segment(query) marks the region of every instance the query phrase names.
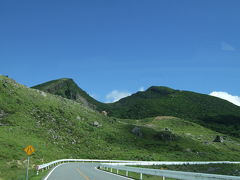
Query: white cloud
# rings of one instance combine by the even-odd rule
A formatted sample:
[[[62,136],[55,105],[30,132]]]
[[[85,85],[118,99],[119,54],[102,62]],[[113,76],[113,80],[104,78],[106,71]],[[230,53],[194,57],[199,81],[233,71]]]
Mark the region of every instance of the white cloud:
[[[146,89],[144,87],[140,87],[138,91],[144,91]]]
[[[222,99],[224,99],[238,106],[240,106],[240,97],[238,96],[234,96],[226,92],[221,92],[213,91],[215,92],[211,92],[209,95],[221,98]]]
[[[106,101],[107,103],[114,102],[115,102],[123,98],[131,95],[131,93],[127,92],[123,92],[116,90],[114,90],[112,91],[106,95]]]
[[[231,45],[225,42],[222,42],[221,45],[221,49],[224,51],[235,51],[236,49]]]

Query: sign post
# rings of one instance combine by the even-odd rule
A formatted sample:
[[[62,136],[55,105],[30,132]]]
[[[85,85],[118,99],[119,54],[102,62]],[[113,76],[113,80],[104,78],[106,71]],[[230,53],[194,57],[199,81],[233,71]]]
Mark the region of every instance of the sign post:
[[[28,156],[27,163],[27,169],[26,176],[26,180],[28,180],[28,172],[29,164],[30,156]]]
[[[28,171],[29,167],[30,155],[32,155],[33,152],[35,152],[35,150],[33,146],[29,145],[30,146],[25,147],[24,150],[28,156],[27,163],[27,169],[26,176],[26,180],[28,180]]]

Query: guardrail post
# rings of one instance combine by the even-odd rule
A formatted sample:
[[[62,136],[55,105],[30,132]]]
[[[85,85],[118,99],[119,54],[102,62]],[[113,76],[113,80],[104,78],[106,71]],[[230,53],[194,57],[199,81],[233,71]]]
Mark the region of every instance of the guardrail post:
[[[126,171],[126,175],[128,178],[128,171]]]
[[[111,171],[112,173],[112,169],[111,167]]]
[[[140,180],[142,180],[142,173],[140,173]]]
[[[118,171],[119,171],[117,168],[117,173],[118,175]]]
[[[165,180],[165,179],[164,175],[162,179]]]

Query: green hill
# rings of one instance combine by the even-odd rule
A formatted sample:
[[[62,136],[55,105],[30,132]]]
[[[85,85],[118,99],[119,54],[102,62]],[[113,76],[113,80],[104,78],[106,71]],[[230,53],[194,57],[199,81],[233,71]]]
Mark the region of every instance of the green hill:
[[[58,95],[80,102],[99,111],[107,111],[109,116],[111,116],[126,119],[139,119],[158,116],[172,116],[186,119],[190,121],[195,122],[204,126],[215,130],[224,133],[235,136],[240,136],[240,107],[237,106],[225,100],[215,97],[203,94],[187,91],[175,90],[167,87],[155,86],[151,87],[143,92],[138,92],[132,95],[122,99],[114,103],[105,104],[97,101],[92,98],[75,84],[73,80],[69,79],[61,79],[59,80],[52,81],[33,87],[56,95]]]
[[[139,92],[137,93],[122,99],[119,101],[111,104],[112,115],[117,116],[123,118],[140,118],[151,117],[159,115],[170,115],[184,118],[201,119],[209,116],[220,115],[225,115],[230,114],[240,116],[240,108],[237,106],[225,100],[220,99],[215,97],[203,94],[186,91],[175,90],[165,87],[161,87],[153,86],[143,92]]]
[[[60,79],[54,80],[32,87],[32,88],[36,89],[53,94],[61,96],[65,98],[73,100],[78,102],[82,104],[91,108],[96,109],[96,106],[100,104],[101,103],[97,101],[90,96],[77,85],[72,79],[68,78],[64,78]]]
[[[165,87],[161,87],[153,86],[143,92],[139,92],[128,97],[124,98],[117,102],[110,104],[108,108],[109,115],[121,118],[131,118],[135,119],[140,118],[152,117],[160,115],[161,116],[173,116],[187,119],[191,121],[196,122],[205,126],[221,132],[233,135],[238,136],[240,135],[240,107],[237,106],[225,100],[211,96],[203,94],[186,91],[175,90]]]
[[[26,156],[22,149],[28,145],[33,145],[36,151],[31,158],[31,179],[34,179],[33,169],[36,164],[41,164],[52,160],[64,158],[85,158],[108,159],[149,160],[240,160],[239,150],[240,140],[224,134],[218,133],[193,122],[190,122],[181,118],[169,117],[156,117],[139,120],[129,119],[120,119],[113,117],[107,117],[78,102],[27,87],[17,83],[13,80],[0,75],[0,180],[17,180],[24,179],[26,160]],[[223,143],[213,142],[217,134],[225,138]]]

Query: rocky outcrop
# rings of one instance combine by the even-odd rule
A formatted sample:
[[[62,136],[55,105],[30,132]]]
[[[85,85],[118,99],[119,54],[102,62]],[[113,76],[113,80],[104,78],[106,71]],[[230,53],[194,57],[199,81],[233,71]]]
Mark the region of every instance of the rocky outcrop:
[[[48,95],[44,92],[42,90],[40,94],[44,97],[46,97]]]
[[[108,114],[107,111],[102,111],[101,113],[105,116],[109,115]]]
[[[101,127],[102,125],[97,121],[95,121],[91,124],[95,127]]]
[[[165,131],[161,131],[156,134],[155,137],[156,138],[160,140],[167,141],[173,141],[177,140],[178,137],[170,131],[168,130],[163,130]]]
[[[0,119],[4,117],[6,114],[7,113],[3,112],[5,111],[0,109]]]
[[[221,136],[217,135],[213,141],[214,142],[218,142],[223,143],[224,141],[224,140],[223,136]]]
[[[131,131],[133,134],[139,137],[142,137],[143,135],[143,134],[140,127],[134,127]]]
[[[163,131],[171,131],[171,129],[167,127],[163,129],[165,130]]]
[[[76,119],[76,120],[80,120],[78,121],[83,120],[84,122],[85,118],[81,116],[77,116]]]
[[[1,121],[7,114],[4,110],[0,109],[0,126],[8,126],[10,125],[5,122],[1,122]]]

